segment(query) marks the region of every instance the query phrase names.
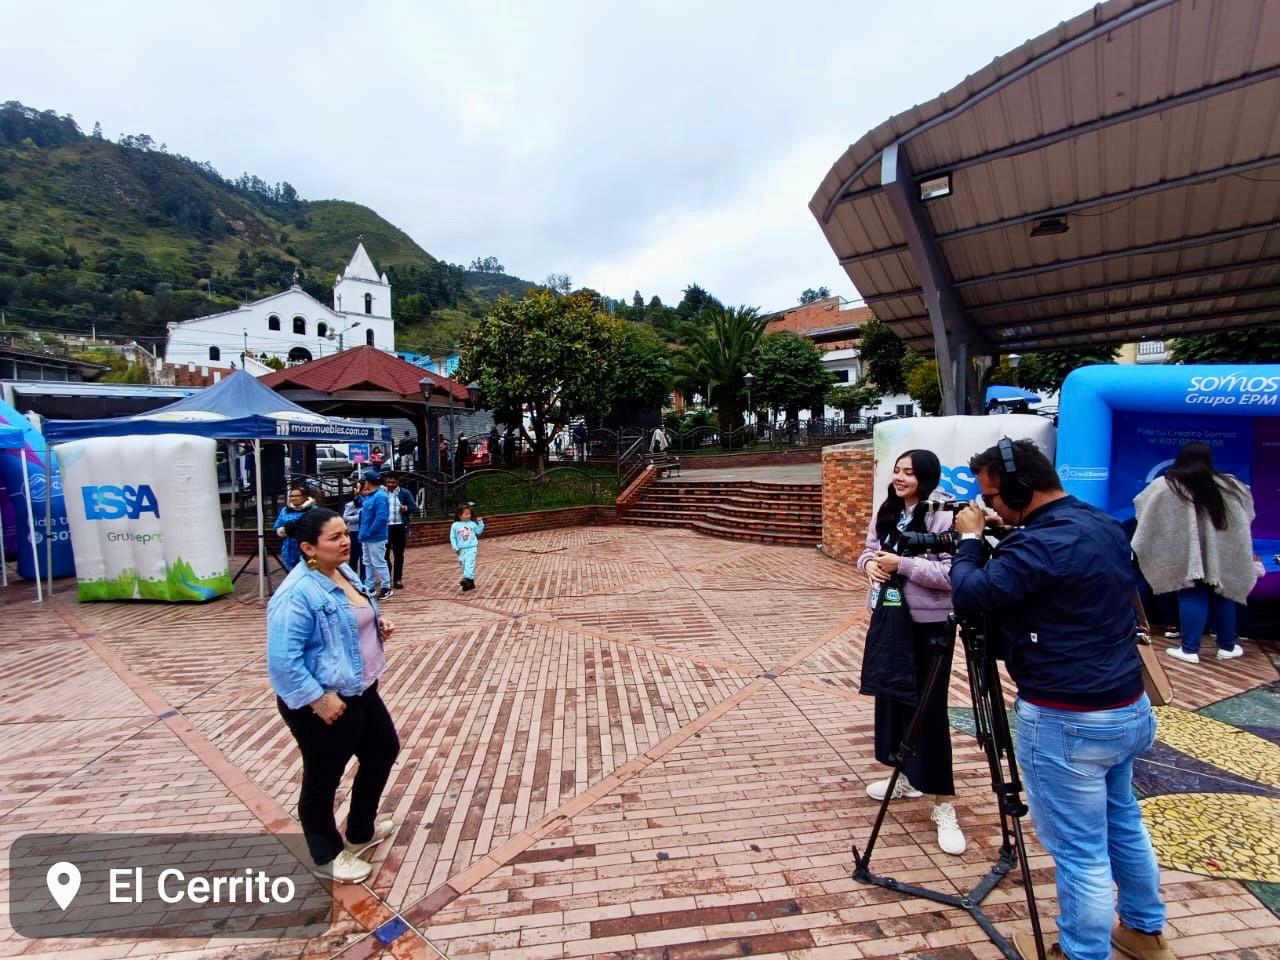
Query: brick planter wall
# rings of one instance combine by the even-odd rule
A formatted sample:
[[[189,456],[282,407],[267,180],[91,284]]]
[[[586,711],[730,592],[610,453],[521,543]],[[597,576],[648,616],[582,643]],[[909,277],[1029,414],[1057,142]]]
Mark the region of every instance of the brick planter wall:
[[[853,563],[862,551],[871,516],[874,457],[872,448],[865,444],[850,443],[825,448],[822,458],[822,548],[824,553],[838,560]]]
[[[484,538],[565,527],[617,523],[617,509],[613,506],[590,505],[584,506],[485,517]],[[413,547],[448,542],[451,521],[413,522],[406,546]],[[249,555],[256,551],[256,531],[237,530],[234,554]],[[273,529],[267,529],[266,538],[269,549],[278,554],[279,540]]]

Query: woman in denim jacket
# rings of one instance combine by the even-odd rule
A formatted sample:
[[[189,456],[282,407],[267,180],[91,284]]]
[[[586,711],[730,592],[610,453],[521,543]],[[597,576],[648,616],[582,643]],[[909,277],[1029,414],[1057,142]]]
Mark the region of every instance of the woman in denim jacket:
[[[950,581],[951,556],[942,552],[903,557],[893,546],[902,531],[941,533],[952,526],[952,513],[944,511],[926,512],[927,501],[953,499],[938,488],[942,467],[936,454],[926,450],[908,450],[896,459],[886,499],[873,519],[857,568],[870,579],[868,604],[873,610],[880,586],[895,572],[903,579],[906,604],[912,620],[916,691],[920,694],[935,659],[943,658],[943,681],[924,706],[914,754],[907,761],[895,786],[894,798],[931,795],[934,805],[931,817],[936,826],[939,848],[953,856],[963,853],[967,845],[950,798],[955,793],[949,722],[946,700],[954,642],[954,629],[947,620],[951,612]],[[874,736],[876,760],[890,767],[916,707],[884,696],[875,697]],[[866,791],[873,799],[884,800],[888,779],[869,784]]]
[[[376,819],[379,802],[400,746],[395,726],[378,692],[378,681],[387,666],[382,644],[394,631],[348,564],[350,541],[345,520],[333,511],[316,506],[292,524],[304,562],[296,565],[269,602],[267,618],[267,664],[279,711],[298,744],[304,761],[298,814],[317,874],[341,882],[361,882],[373,868],[360,854],[388,838],[396,826],[390,818]],[[347,764],[355,756],[359,763],[353,786],[345,839],[338,831],[334,810],[337,790]]]

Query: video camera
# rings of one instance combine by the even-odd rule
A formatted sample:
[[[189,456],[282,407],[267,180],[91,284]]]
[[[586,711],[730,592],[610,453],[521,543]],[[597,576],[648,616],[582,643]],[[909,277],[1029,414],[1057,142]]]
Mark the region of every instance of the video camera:
[[[939,532],[903,531],[897,532],[894,551],[903,556],[916,556],[926,553],[954,553],[960,542],[960,533],[953,529]],[[924,501],[924,514],[944,512],[955,514],[969,507],[969,501],[958,500],[944,501]],[[984,543],[988,537],[998,541],[1011,532],[1011,528],[988,523],[983,532]]]

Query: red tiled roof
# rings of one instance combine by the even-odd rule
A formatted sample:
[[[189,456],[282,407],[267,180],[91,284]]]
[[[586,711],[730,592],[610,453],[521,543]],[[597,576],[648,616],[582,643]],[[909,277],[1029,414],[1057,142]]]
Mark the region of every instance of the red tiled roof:
[[[421,397],[420,380],[430,379],[441,393],[452,393],[455,399],[467,401],[467,391],[465,386],[414,365],[374,347],[361,346],[310,362],[290,367],[261,377],[260,381],[273,389],[294,387],[315,390],[330,394],[343,390],[360,389],[384,390],[405,397]]]
[[[776,314],[770,320],[767,327],[768,332],[786,331],[804,333],[844,326],[855,326],[872,319],[872,311],[865,307],[840,308],[840,297],[831,297],[810,304],[794,307]]]

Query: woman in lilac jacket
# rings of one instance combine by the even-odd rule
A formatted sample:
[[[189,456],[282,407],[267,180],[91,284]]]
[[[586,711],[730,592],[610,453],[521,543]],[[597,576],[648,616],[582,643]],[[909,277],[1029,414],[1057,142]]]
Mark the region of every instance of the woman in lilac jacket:
[[[868,606],[873,610],[881,587],[895,571],[904,581],[904,594],[912,621],[917,693],[921,692],[935,659],[943,658],[943,680],[924,707],[914,755],[906,762],[895,787],[894,798],[931,795],[939,848],[948,854],[963,854],[966,843],[950,798],[955,793],[947,699],[955,629],[947,622],[951,611],[950,573],[951,557],[946,553],[927,553],[916,556],[900,556],[897,547],[902,531],[943,532],[952,526],[952,514],[946,511],[926,512],[926,501],[952,499],[937,488],[942,475],[939,457],[927,450],[908,450],[896,459],[886,498],[874,518],[857,568],[869,578]],[[916,707],[884,696],[875,697],[875,758],[890,767]],[[887,779],[868,784],[867,794],[882,801],[889,787]]]

